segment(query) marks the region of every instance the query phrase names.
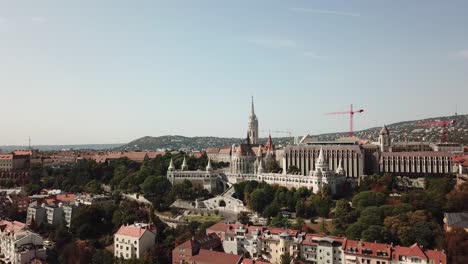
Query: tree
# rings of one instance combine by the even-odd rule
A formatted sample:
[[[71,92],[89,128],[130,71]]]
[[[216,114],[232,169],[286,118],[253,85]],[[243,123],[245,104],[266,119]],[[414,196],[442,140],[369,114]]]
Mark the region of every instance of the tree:
[[[345,231],[349,225],[355,222],[357,218],[357,212],[352,208],[347,200],[341,199],[343,200],[338,200],[335,207],[335,216],[333,220],[334,224],[334,228],[333,233],[336,235],[341,235],[341,236],[345,234]]]
[[[328,234],[329,232],[327,224],[324,218],[321,218],[320,223],[320,232],[324,234]]]
[[[358,220],[362,225],[368,227],[372,225],[382,225],[382,216],[380,208],[376,206],[371,206],[364,209],[363,210]]]
[[[365,208],[369,206],[380,206],[384,204],[386,200],[386,198],[385,194],[379,192],[365,191],[357,194],[353,197],[352,201],[353,207],[360,211]]]
[[[276,202],[272,202],[274,203],[269,204],[264,210],[262,215],[267,218],[269,218],[275,216],[279,213],[280,209]]]
[[[263,213],[263,212],[265,208],[271,201],[269,198],[268,194],[266,193],[264,189],[257,189],[251,193],[250,198],[250,205],[252,209],[259,213]]]
[[[463,228],[457,227],[453,227],[451,231],[446,233],[445,237],[446,239],[446,247],[448,254],[448,263],[468,263],[468,251],[466,250],[468,247],[468,234]]]
[[[323,197],[319,195],[312,196],[311,203],[311,204],[319,216],[324,217],[328,217],[329,214],[333,206],[333,202],[330,197],[327,196]]]
[[[382,240],[384,231],[383,227],[378,225],[372,225],[362,232],[361,237],[364,241],[371,242],[375,242],[375,241],[379,242],[383,242]]]
[[[384,173],[384,175],[377,180],[377,184],[378,183],[383,186],[384,186],[386,190],[391,191],[393,189],[394,179],[393,175],[389,173]]]
[[[280,263],[283,264],[290,264],[292,262],[292,258],[290,254],[289,253],[289,252],[284,253],[286,254],[281,255]]]
[[[250,216],[249,218],[248,212],[243,211],[241,212],[240,212],[238,216],[238,220],[241,224],[246,225],[249,223],[250,220]]]
[[[468,211],[468,182],[466,182],[458,186],[447,195],[447,206],[449,210],[453,212]]]
[[[84,187],[84,191],[88,193],[96,194],[100,193],[100,186],[97,180],[90,180]]]
[[[167,178],[163,176],[148,176],[141,185],[141,189],[142,189],[145,195],[152,196],[157,195],[161,197],[168,193],[171,189],[171,185]]]
[[[283,216],[283,214],[282,213],[278,213],[278,215],[272,219],[270,225],[274,227],[279,227],[288,228],[290,227],[290,223],[288,218]]]
[[[350,225],[346,230],[346,237],[349,239],[359,240],[361,238],[361,234],[365,227],[359,222],[357,222],[355,223]]]
[[[114,263],[114,257],[112,253],[104,249],[99,249],[101,250],[96,250],[92,257],[92,259],[91,263],[94,264],[110,264]]]
[[[265,164],[265,171],[269,173],[276,173],[280,171],[281,169],[281,168],[278,163],[274,158],[270,157],[271,158],[267,158]]]

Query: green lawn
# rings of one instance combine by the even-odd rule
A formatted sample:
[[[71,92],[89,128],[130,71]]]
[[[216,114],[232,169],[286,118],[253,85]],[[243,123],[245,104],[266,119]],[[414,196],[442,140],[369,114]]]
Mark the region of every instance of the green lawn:
[[[209,222],[217,222],[221,220],[222,218],[219,216],[214,214],[208,215],[206,214],[202,216],[200,215],[189,215],[184,217],[185,220],[190,221],[202,223]]]

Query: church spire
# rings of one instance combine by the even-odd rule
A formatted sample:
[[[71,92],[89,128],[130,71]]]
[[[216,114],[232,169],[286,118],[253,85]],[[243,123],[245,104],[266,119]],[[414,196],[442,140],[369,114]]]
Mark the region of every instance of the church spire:
[[[248,130],[249,140],[250,144],[258,144],[258,135],[259,137],[258,130],[258,120],[255,114],[253,96],[251,99],[251,112],[249,118],[248,126]]]
[[[184,156],[183,162],[181,168],[182,171],[188,170],[188,166],[186,161],[186,157]]]
[[[251,115],[255,115],[254,106],[254,99],[252,95],[251,100]]]

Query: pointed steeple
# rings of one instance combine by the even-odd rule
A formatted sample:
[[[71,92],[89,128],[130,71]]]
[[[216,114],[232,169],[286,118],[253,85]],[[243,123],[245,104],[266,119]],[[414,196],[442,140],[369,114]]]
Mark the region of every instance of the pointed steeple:
[[[188,166],[186,161],[186,157],[184,156],[183,162],[181,168],[182,171],[188,170]]]
[[[323,161],[322,162],[325,160],[323,152],[323,148],[321,147],[320,149],[319,156],[317,160],[317,162]]]
[[[260,158],[258,169],[257,172],[257,174],[262,174],[264,172],[263,165],[262,166],[263,162]]]
[[[317,168],[326,169],[328,168],[328,165],[323,152],[323,148],[321,146],[318,158],[316,160],[316,166]]]
[[[252,95],[251,100],[251,114],[252,116],[255,115],[254,106],[254,99]]]
[[[263,153],[261,145],[260,147],[259,145],[257,153],[257,157],[261,158],[262,156],[263,158]]]
[[[383,129],[381,129],[379,134],[382,135],[388,135],[389,133],[389,131],[385,124],[384,124],[382,128]]]
[[[206,171],[209,172],[211,172],[213,169],[211,164],[211,160],[212,159],[208,158],[208,163],[206,167]]]
[[[173,160],[171,157],[170,163],[168,169],[170,171],[174,171],[175,169],[174,162],[173,164]]]
[[[336,168],[336,173],[340,175],[344,175],[345,173],[345,172],[342,165],[342,159],[340,159],[339,162],[337,169]]]

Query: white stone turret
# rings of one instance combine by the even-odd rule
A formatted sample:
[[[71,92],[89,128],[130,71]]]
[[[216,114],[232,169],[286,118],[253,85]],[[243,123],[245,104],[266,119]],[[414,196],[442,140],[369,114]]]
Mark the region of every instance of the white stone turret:
[[[257,172],[257,174],[262,174],[264,172],[263,165],[262,166],[263,162],[260,158],[258,169]]]
[[[390,141],[390,134],[388,129],[385,124],[379,133],[378,143],[379,143],[381,153],[382,152],[387,152],[391,144]]]
[[[208,163],[206,169],[207,173],[208,172],[214,171],[213,170],[211,163],[211,159],[209,158],[208,158]]]
[[[257,157],[261,159],[263,157],[263,153],[262,148],[260,145],[258,148]]]
[[[186,161],[186,157],[184,156],[183,162],[181,168],[182,171],[184,171],[188,170],[188,166]]]
[[[342,159],[340,159],[339,162],[339,164],[336,170],[336,174],[341,175],[345,175],[345,171],[342,166]]]
[[[174,171],[175,169],[174,162],[173,164],[173,160],[171,157],[170,163],[168,169],[168,171]]]
[[[329,166],[328,165],[327,159],[326,161],[323,151],[323,148],[321,148],[319,154],[319,155],[316,161],[316,168],[322,170],[320,171],[328,170]]]

